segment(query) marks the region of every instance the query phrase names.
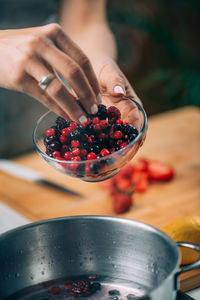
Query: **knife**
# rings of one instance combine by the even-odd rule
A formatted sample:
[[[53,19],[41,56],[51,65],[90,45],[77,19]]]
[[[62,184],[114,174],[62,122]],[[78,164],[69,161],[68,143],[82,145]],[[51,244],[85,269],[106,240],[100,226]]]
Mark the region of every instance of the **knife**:
[[[83,197],[81,194],[68,188],[59,185],[55,183],[45,179],[42,175],[42,174],[28,167],[23,166],[12,161],[5,159],[0,159],[0,170],[1,170],[15,177],[23,179],[27,181],[34,182],[60,191],[74,196]]]

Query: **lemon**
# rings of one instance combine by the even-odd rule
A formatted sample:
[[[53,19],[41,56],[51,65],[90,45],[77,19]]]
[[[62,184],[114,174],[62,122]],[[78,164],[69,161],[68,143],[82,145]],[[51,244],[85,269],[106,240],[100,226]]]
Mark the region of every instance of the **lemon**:
[[[200,216],[186,216],[181,218],[180,218],[173,221],[163,228],[163,231],[167,234],[175,241],[190,242],[198,244],[200,244]],[[188,264],[192,263],[198,259],[199,257],[199,253],[195,250],[183,247],[180,247],[181,255],[182,259],[181,263],[184,264]]]

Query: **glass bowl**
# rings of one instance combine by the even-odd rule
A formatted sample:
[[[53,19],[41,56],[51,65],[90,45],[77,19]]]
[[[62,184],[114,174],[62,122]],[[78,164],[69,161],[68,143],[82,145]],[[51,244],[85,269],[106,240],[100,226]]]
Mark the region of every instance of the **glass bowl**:
[[[123,97],[132,101],[137,105],[140,115],[142,122],[141,128],[137,137],[125,147],[111,154],[97,159],[91,160],[71,161],[61,160],[54,158],[50,157],[45,153],[46,149],[44,143],[45,131],[54,125],[58,116],[54,112],[50,111],[47,112],[43,115],[40,118],[37,122],[33,132],[33,140],[35,147],[38,152],[43,158],[49,164],[57,170],[67,175],[74,177],[79,178],[84,181],[93,182],[101,181],[109,178],[113,176],[119,172],[121,168],[131,160],[139,149],[140,144],[144,137],[147,124],[147,119],[146,114],[143,108],[139,103],[132,99],[128,97]],[[123,116],[123,113],[121,119],[125,122],[127,115]]]

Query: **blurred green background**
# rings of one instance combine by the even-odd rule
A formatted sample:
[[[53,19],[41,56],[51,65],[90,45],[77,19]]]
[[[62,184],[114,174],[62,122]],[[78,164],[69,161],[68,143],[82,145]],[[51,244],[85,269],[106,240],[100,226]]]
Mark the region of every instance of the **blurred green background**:
[[[191,105],[200,106],[200,33],[200,0],[153,0],[149,1],[139,0],[108,0],[108,19],[117,41],[119,53],[119,64],[143,102],[146,110],[149,115],[187,105]]]

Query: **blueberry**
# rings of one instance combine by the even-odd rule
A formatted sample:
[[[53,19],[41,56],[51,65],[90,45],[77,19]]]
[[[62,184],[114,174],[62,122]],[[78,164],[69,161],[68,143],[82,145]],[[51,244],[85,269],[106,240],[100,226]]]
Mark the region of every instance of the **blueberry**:
[[[90,169],[93,174],[98,174],[99,170],[99,164],[95,163],[94,163],[90,165]]]
[[[109,293],[109,295],[114,296],[119,296],[120,294],[121,293],[117,290],[110,290]]]

